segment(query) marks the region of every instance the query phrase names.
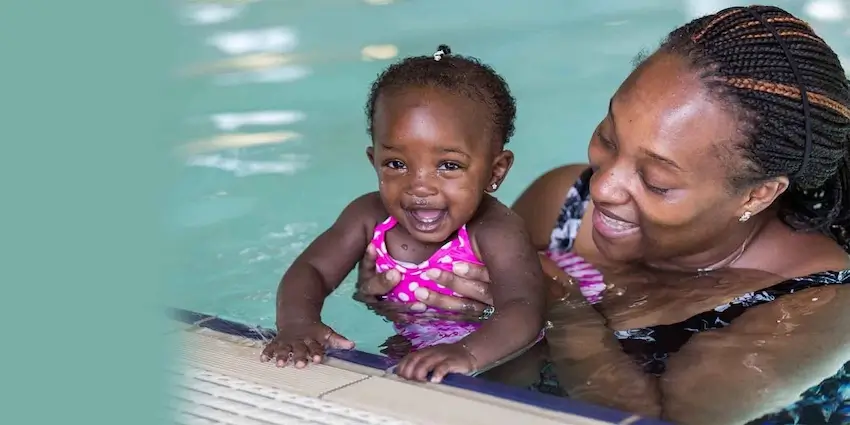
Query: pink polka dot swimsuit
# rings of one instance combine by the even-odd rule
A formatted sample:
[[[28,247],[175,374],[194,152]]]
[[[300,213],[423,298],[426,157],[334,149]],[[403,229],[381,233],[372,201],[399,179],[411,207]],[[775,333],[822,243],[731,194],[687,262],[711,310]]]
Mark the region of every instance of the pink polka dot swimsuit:
[[[414,291],[420,287],[446,295],[460,296],[447,288],[430,280],[425,272],[430,269],[438,269],[451,272],[453,263],[458,261],[479,265],[483,265],[473,251],[471,242],[465,225],[458,230],[457,237],[448,241],[428,259],[417,265],[395,260],[389,255],[385,240],[385,234],[397,224],[397,220],[391,216],[375,228],[374,235],[371,243],[375,246],[377,253],[376,267],[379,273],[394,269],[400,272],[402,280],[385,296],[389,300],[406,303],[416,303]],[[430,346],[457,342],[479,328],[481,323],[464,322],[441,319],[428,319],[405,323],[394,323],[395,330],[410,341],[414,350]],[[429,307],[428,312],[438,311]],[[427,317],[427,313],[422,317]]]

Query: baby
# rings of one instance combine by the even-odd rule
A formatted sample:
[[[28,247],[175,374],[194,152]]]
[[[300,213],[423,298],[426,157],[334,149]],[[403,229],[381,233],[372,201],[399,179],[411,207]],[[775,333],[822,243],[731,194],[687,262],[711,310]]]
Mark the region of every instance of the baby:
[[[385,298],[402,303],[415,303],[414,292],[419,286],[448,295],[453,292],[429,280],[428,269],[449,270],[456,261],[487,265],[492,280],[493,314],[480,324],[439,319],[413,324],[396,324],[396,331],[410,340],[415,350],[400,360],[395,372],[406,379],[439,381],[448,373],[473,373],[511,355],[543,337],[546,287],[538,255],[519,217],[489,194],[497,190],[513,163],[513,153],[503,148],[514,132],[515,102],[505,81],[488,66],[473,58],[455,55],[443,44],[434,55],[407,58],[389,67],[374,81],[366,108],[372,145],[366,149],[368,158],[377,173],[379,189],[355,199],[343,211],[334,224],[307,247],[283,276],[278,292],[276,337],[265,349],[261,360],[304,367],[308,361],[320,362],[326,347],[353,349],[353,343],[321,323],[320,314],[324,299],[341,284],[369,248],[377,251],[377,270],[382,273],[394,268],[403,276],[400,282]]]

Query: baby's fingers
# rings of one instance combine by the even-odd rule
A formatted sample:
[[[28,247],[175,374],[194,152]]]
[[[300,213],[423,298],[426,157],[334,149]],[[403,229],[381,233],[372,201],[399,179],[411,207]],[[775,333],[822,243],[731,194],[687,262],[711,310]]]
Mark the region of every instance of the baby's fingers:
[[[317,363],[321,362],[324,356],[325,352],[324,347],[317,341],[310,339],[305,340],[305,344],[307,351],[307,355],[313,363]]]
[[[293,349],[291,344],[283,342],[274,341],[266,346],[261,356],[261,361],[266,362],[274,359],[276,364],[279,368],[285,366],[287,361],[291,358],[293,354],[292,351]]]
[[[308,362],[308,353],[307,340],[299,341],[291,344],[292,350],[290,354],[289,359],[294,365],[297,368],[302,368],[306,366]],[[280,361],[278,361],[278,365],[281,366]]]
[[[437,365],[444,361],[444,356],[438,353],[431,352],[424,356],[411,366],[408,379],[423,382],[427,381],[428,374],[434,370]]]
[[[278,357],[280,355],[286,356],[291,349],[288,344],[285,344],[278,340],[275,339],[268,343],[265,347],[262,352],[260,360],[263,362],[267,362]]]
[[[395,369],[395,373],[405,379],[414,380],[416,379],[416,374],[419,368],[420,363],[428,357],[426,352],[419,351],[411,353],[404,357],[398,364]]]
[[[464,374],[472,372],[468,367],[465,367],[456,362],[452,362],[451,359],[446,359],[439,363],[434,367],[430,382],[435,383],[440,383],[448,373],[462,373]]]
[[[260,358],[261,362],[267,362],[273,358],[274,358],[274,353],[277,347],[277,342],[273,340],[265,346],[261,354]]]

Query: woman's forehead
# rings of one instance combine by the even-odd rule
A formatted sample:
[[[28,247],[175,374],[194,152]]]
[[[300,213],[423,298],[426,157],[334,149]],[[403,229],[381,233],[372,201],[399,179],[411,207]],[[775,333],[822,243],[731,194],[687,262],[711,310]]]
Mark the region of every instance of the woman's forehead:
[[[719,144],[732,144],[737,137],[738,123],[734,114],[719,100],[710,95],[706,87],[683,59],[670,54],[661,56],[654,56],[633,72],[611,100],[609,115],[621,143],[639,145],[641,149],[653,151],[665,156],[672,155],[678,156],[707,153]]]

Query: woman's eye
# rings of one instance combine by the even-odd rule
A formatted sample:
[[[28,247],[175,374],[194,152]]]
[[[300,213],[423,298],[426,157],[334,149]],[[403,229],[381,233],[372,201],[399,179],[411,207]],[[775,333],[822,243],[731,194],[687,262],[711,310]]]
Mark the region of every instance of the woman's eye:
[[[662,195],[666,194],[669,190],[670,189],[661,188],[645,183],[647,189],[654,193],[661,195]]]
[[[598,138],[602,146],[607,149],[612,150],[616,150],[616,144],[608,138],[604,137],[599,133]]]
[[[641,175],[641,179],[646,188],[650,191],[657,194],[662,195],[666,194],[670,189],[658,187],[651,184]]]
[[[405,164],[401,161],[397,160],[391,160],[386,163],[386,167],[393,169],[401,169],[405,168]]]
[[[438,170],[445,171],[453,171],[461,169],[461,167],[459,164],[451,162],[446,162],[439,165]]]

